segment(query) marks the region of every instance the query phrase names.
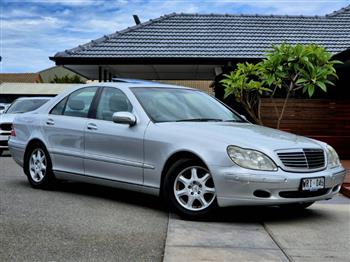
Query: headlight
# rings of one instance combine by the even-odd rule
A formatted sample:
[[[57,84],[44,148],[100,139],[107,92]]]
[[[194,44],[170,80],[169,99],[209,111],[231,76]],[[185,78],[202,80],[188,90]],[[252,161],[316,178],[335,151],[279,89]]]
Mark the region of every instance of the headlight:
[[[334,148],[329,145],[327,145],[327,150],[328,166],[331,168],[336,167],[340,165],[340,161],[337,153],[334,149]]]
[[[249,149],[244,149],[239,147],[233,146],[228,146],[227,151],[228,154],[232,161],[238,165],[244,168],[259,170],[272,171],[277,171],[277,167],[273,161],[266,155],[258,151]]]

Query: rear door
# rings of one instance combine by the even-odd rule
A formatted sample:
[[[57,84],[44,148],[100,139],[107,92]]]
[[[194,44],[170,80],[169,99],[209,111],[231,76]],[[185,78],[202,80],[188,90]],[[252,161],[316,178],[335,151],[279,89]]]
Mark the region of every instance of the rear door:
[[[45,121],[43,129],[43,133],[46,138],[48,149],[52,158],[54,170],[64,172],[79,174],[84,174],[83,160],[84,148],[84,133],[87,123],[92,103],[97,91],[98,87],[86,87],[75,91],[58,103],[50,112]]]
[[[85,135],[85,159],[84,163],[86,175],[111,180],[134,184],[143,184],[143,137],[147,123],[143,123],[139,120],[135,125],[131,127],[125,124],[117,124],[112,121],[112,116],[114,112],[126,111],[134,113],[133,106],[127,97],[120,89],[111,87],[104,87],[100,95],[99,101],[96,105],[95,119],[89,119],[87,125]]]

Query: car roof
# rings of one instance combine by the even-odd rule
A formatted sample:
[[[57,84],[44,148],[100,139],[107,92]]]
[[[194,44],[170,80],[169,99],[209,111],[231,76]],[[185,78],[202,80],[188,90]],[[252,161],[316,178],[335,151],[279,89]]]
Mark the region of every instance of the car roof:
[[[49,100],[53,97],[46,97],[42,96],[44,97],[20,97],[15,100],[46,100],[44,99]]]
[[[138,88],[153,87],[173,88],[184,89],[193,89],[194,91],[194,88],[182,86],[163,83],[151,81],[133,79],[129,79],[113,78],[113,82],[106,82],[94,83],[84,84],[79,87],[86,86],[101,86],[114,87],[122,89]]]
[[[141,80],[126,79],[122,79],[118,80],[114,79],[114,82],[93,82],[86,84],[73,85],[69,88],[66,89],[60,93],[56,96],[51,98],[51,100],[37,110],[44,110],[43,111],[50,109],[65,97],[78,90],[83,88],[90,87],[112,87],[120,89],[120,90],[129,91],[134,88],[169,88],[176,89],[191,90],[203,92],[201,90],[189,87],[182,86],[162,83],[158,82]]]

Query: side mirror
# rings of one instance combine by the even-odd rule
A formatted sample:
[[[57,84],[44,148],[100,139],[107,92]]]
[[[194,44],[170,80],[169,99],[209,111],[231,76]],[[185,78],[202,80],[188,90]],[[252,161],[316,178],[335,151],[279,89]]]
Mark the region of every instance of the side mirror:
[[[134,126],[136,123],[136,116],[133,114],[129,112],[123,111],[119,112],[117,112],[113,114],[112,119],[114,123],[124,124],[128,124],[130,126]]]

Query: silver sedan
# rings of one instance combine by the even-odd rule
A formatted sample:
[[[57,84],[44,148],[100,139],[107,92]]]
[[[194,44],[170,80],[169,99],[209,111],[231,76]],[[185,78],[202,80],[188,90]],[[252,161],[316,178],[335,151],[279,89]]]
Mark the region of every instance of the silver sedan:
[[[297,208],[306,208],[316,201],[332,198],[339,190],[345,176],[345,172],[334,149],[325,143],[296,135],[252,124],[219,101],[200,91],[183,87],[147,82],[127,82],[83,85],[62,93],[34,112],[16,116],[9,144],[12,156],[17,163],[22,166],[30,184],[35,188],[45,188],[50,186],[58,179],[76,180],[149,193],[163,197],[172,209],[183,215],[192,218],[206,215],[218,207],[241,205],[275,205]]]
[[[2,152],[8,148],[8,140],[11,134],[12,122],[16,115],[32,111],[38,108],[45,103],[51,98],[49,97],[20,97],[14,101],[11,105],[7,105],[5,110],[0,116],[0,157],[2,154]]]

